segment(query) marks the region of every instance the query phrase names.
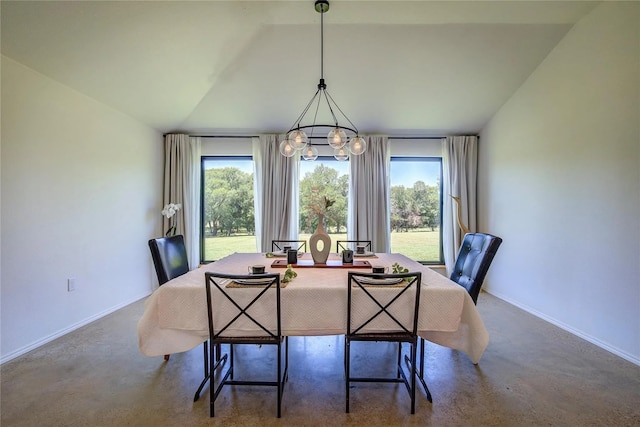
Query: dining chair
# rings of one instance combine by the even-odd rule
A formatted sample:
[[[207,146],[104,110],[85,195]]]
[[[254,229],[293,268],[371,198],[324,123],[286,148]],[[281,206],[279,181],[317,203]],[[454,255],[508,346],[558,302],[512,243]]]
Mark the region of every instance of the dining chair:
[[[477,300],[486,275],[498,249],[503,240],[499,237],[484,233],[467,233],[464,237],[456,257],[455,265],[449,278],[466,289],[474,303],[477,304]],[[424,379],[424,350],[425,346],[424,339],[420,337],[420,365],[418,371],[419,378],[423,386],[428,393],[427,383]]]
[[[210,418],[215,416],[214,404],[224,385],[248,386],[269,386],[277,388],[277,418],[281,418],[281,405],[284,385],[288,377],[288,337],[282,336],[281,319],[280,274],[243,275],[208,272],[205,275],[205,283],[210,347],[228,345],[228,352],[216,360],[210,351],[208,364],[212,368],[196,393],[194,401],[198,400],[203,385],[208,379],[210,384]],[[277,347],[276,366],[276,379],[272,381],[242,380],[234,379],[234,345],[264,345]],[[236,325],[241,326],[246,333],[241,336],[234,336],[227,331]],[[228,361],[226,372],[223,367]],[[218,383],[215,387],[216,377]]]
[[[189,272],[189,261],[187,257],[187,250],[184,244],[184,237],[180,234],[174,236],[164,237],[149,240],[149,247],[158,278],[158,283],[160,287],[170,280]],[[209,377],[209,353],[214,354],[214,350],[217,350],[216,354],[218,358],[220,353],[220,348],[210,348],[205,340],[202,344],[204,359],[204,377],[198,389],[202,389],[206,383]],[[168,361],[171,355],[166,353],[163,360]]]
[[[477,304],[477,300],[486,275],[498,249],[503,240],[499,237],[484,233],[467,233],[464,237],[456,258],[455,264],[449,279],[464,287],[470,295],[474,303]]]
[[[350,383],[361,382],[404,383],[411,400],[411,414],[415,413],[416,366],[417,348],[417,330],[422,276],[421,272],[412,272],[396,274],[381,274],[349,272],[348,277],[347,321],[345,339],[345,368],[346,412],[350,413]],[[380,377],[376,376],[354,377],[351,373],[351,343],[360,341],[397,343],[396,377]],[[402,363],[402,352],[404,343],[409,343],[409,356],[407,356],[409,375],[405,374]]]
[[[147,242],[149,246],[158,279],[158,282],[160,286],[174,278],[183,275],[189,271],[188,260],[183,235],[176,235],[174,236],[152,239]]]
[[[157,238],[149,240],[148,242],[158,280],[159,286],[161,286],[170,280],[189,272],[189,267],[183,235],[175,235],[169,237]],[[170,355],[164,355],[164,360],[168,362]]]
[[[356,252],[356,247],[360,245],[365,246],[365,251],[371,252],[372,248],[372,244],[371,240],[336,240],[336,252],[339,253],[346,249],[350,249]]]
[[[284,249],[284,246],[292,246],[290,247],[295,248],[300,252],[307,252],[307,244],[306,240],[272,240],[272,252],[281,251]]]

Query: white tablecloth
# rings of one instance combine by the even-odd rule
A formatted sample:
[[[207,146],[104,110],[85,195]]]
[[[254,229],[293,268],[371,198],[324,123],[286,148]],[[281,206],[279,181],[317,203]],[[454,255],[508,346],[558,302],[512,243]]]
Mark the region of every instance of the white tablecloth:
[[[157,356],[191,350],[208,338],[208,323],[206,311],[205,272],[210,271],[238,274],[246,274],[248,265],[264,264],[269,272],[284,272],[285,269],[271,267],[271,263],[277,258],[266,258],[264,254],[236,253],[213,263],[205,265],[168,282],[157,289],[145,302],[145,310],[138,324],[139,347],[142,354],[149,356]],[[391,266],[395,261],[412,271],[422,271],[422,284],[418,330],[420,336],[435,343],[465,352],[474,363],[478,362],[488,344],[489,336],[472,300],[465,289],[427,267],[415,262],[400,254],[377,254],[377,258],[356,258],[369,260],[372,265]],[[370,269],[314,268],[294,268],[299,275],[281,290],[283,335],[292,336],[344,335],[346,328],[347,296],[347,271],[370,272]]]

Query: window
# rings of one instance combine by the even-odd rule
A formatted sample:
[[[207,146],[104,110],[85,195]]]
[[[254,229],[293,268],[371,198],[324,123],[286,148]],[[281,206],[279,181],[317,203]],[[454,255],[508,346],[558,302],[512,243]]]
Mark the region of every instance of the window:
[[[254,211],[253,178],[253,162],[251,156],[202,156],[201,161],[201,207],[201,261],[206,262],[213,261],[235,252],[256,252],[256,246]]]
[[[402,140],[395,143],[397,155],[391,157],[390,174],[391,235],[390,248],[392,252],[404,254],[414,260],[428,264],[443,264],[441,223],[442,219],[442,160],[439,156],[439,145],[421,157],[413,157],[416,150],[415,145],[401,146]],[[214,261],[234,252],[256,252],[253,182],[253,160],[251,155],[241,155],[250,151],[250,141],[234,141],[232,145],[216,143],[215,147],[236,148],[243,142],[247,145],[241,152],[220,154],[211,149],[201,158],[202,179],[201,202],[201,262]],[[299,239],[309,240],[317,225],[317,216],[309,207],[322,201],[324,195],[335,202],[325,217],[325,227],[333,242],[347,239],[348,198],[350,162],[339,162],[332,157],[323,155],[313,162],[300,161],[299,208]]]
[[[441,221],[442,217],[442,163],[441,158],[431,157],[391,157],[390,177],[391,187],[391,252],[401,253],[414,260],[430,264],[443,264]]]
[[[349,162],[341,162],[332,157],[323,156],[312,162],[306,161],[300,161],[300,177],[299,198],[300,202],[299,219],[299,238],[308,240],[316,228],[318,218],[312,207],[323,203],[325,196],[334,202],[325,216],[325,229],[331,236],[333,242],[346,239],[347,213],[349,178]]]

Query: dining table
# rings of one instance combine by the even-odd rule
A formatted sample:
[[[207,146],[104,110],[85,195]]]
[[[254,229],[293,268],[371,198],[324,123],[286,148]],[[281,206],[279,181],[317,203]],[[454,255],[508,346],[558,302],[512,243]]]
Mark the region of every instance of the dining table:
[[[144,302],[144,311],[137,328],[140,353],[146,356],[157,356],[188,351],[206,341],[209,335],[205,281],[205,273],[210,272],[233,274],[247,274],[249,266],[264,265],[269,273],[284,273],[286,267],[280,257],[264,253],[234,253],[217,261],[203,265],[158,287]],[[390,268],[396,263],[412,272],[421,272],[422,277],[418,323],[418,335],[428,341],[464,352],[474,364],[478,363],[489,342],[489,335],[473,301],[465,289],[434,270],[399,253],[371,253],[354,259],[356,263]],[[370,273],[372,268],[342,264],[339,254],[331,254],[325,264],[314,264],[309,253],[300,256],[297,264],[290,265],[297,275],[292,281],[281,284],[281,300],[282,334],[286,336],[311,336],[344,335],[346,331],[348,275],[350,271]],[[234,330],[232,325],[228,333],[241,335],[247,331]],[[225,309],[220,306],[213,306],[214,311]]]

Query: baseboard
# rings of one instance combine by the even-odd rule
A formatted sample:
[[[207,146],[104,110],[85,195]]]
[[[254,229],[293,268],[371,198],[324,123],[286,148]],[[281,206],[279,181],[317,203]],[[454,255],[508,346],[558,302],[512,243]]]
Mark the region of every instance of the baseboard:
[[[4,356],[0,360],[0,365],[5,363],[56,339],[95,321],[116,311],[124,307],[150,295],[150,291],[142,295],[135,297],[128,301],[124,302],[112,307],[61,330],[45,337],[10,353]]]
[[[640,358],[639,358],[589,335],[566,324],[544,314],[532,308],[514,301],[501,294],[484,290],[486,292],[537,317],[550,323],[595,345],[620,357],[636,365],[640,366]]]

